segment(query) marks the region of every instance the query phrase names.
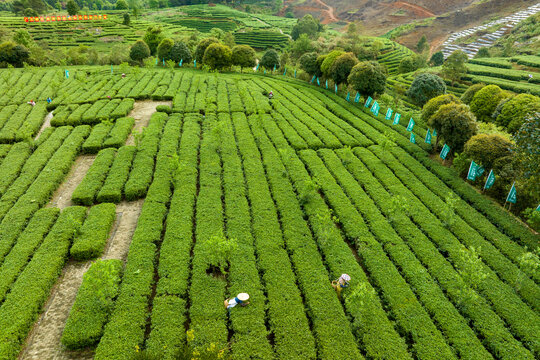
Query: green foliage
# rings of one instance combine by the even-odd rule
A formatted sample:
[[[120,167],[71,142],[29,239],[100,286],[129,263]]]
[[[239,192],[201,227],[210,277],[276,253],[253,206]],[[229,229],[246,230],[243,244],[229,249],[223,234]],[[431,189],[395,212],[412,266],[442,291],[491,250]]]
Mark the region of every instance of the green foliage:
[[[364,61],[354,66],[348,78],[348,82],[352,87],[354,89],[364,96],[373,96],[376,94],[381,94],[384,92],[386,84],[386,74],[383,66],[381,66],[377,61]]]
[[[171,60],[176,61],[174,62],[179,63],[182,59],[184,63],[189,64],[193,60],[192,55],[190,50],[186,43],[181,41],[176,41],[173,46],[171,50],[169,55]]]
[[[510,96],[507,92],[502,90],[496,85],[487,85],[476,92],[471,101],[470,104],[471,111],[473,112],[479,121],[488,122],[492,122],[492,115],[500,101]]]
[[[452,103],[461,104],[460,100],[453,94],[447,94],[443,95],[440,95],[431,99],[423,106],[421,118],[425,123],[429,123],[429,120],[433,114],[435,114],[440,107],[440,106]]]
[[[461,152],[465,144],[471,137],[477,133],[477,128],[474,115],[471,113],[467,105],[451,103],[449,104],[440,106],[436,113],[431,116],[429,121],[429,125],[437,130],[438,137],[441,137],[451,149],[451,152]]]
[[[415,65],[414,58],[412,55],[407,57],[402,58],[399,64],[398,71],[400,73],[406,73],[414,71],[417,69]]]
[[[442,79],[438,76],[434,74],[428,73],[423,73],[415,77],[415,78],[410,87],[407,91],[407,96],[415,103],[420,106],[422,106],[428,101],[433,98],[446,93],[446,85]]]
[[[232,48],[232,55],[231,60],[233,65],[240,66],[241,70],[246,67],[248,68],[252,68],[256,66],[256,54],[253,48],[247,45],[237,45]]]
[[[22,67],[24,63],[29,61],[30,54],[25,46],[16,44],[12,42],[5,42],[0,44],[0,67],[6,67],[9,65],[16,67]]]
[[[104,183],[96,198],[98,202],[108,202],[119,203],[122,199],[122,192],[125,182],[127,181],[132,163],[136,150],[135,146],[124,146],[119,149],[112,165]]]
[[[293,26],[291,34],[293,40],[297,40],[302,34],[306,34],[308,37],[312,38],[320,31],[320,26],[318,20],[315,20],[311,14],[306,14],[302,18],[298,20],[297,24]]]
[[[227,238],[221,233],[213,236],[203,244],[206,248],[207,257],[206,258],[208,269],[214,268],[219,270],[222,274],[226,274],[230,264],[230,260],[233,254],[238,248],[238,244],[236,239]]]
[[[469,158],[482,165],[486,169],[492,169],[495,165],[497,160],[511,155],[511,150],[513,143],[501,135],[495,134],[478,134],[471,137],[466,143],[464,147],[464,153]]]
[[[280,62],[279,55],[276,50],[270,49],[266,51],[262,57],[260,62],[261,66],[267,69],[273,69],[274,67],[279,68],[280,66]]]
[[[214,37],[210,37],[204,39],[199,42],[196,48],[194,56],[197,62],[202,64],[203,62],[203,58],[206,50],[210,45],[215,43],[219,43],[218,39]]]
[[[146,32],[143,38],[143,40],[148,46],[150,50],[150,55],[155,55],[157,50],[158,45],[159,45],[164,38],[163,31],[162,27],[159,25],[154,25],[156,26],[151,26],[147,28]],[[122,1],[124,0],[120,0],[118,1]]]
[[[131,19],[129,13],[124,13],[123,18],[123,25],[128,26],[130,25],[131,21]]]
[[[535,112],[540,112],[540,98],[529,94],[518,94],[518,95],[508,100],[503,106],[499,116],[496,119],[496,124],[505,128],[511,133],[514,133],[520,129],[526,118]]]
[[[68,14],[72,16],[77,14],[80,10],[78,5],[77,4],[74,0],[69,0],[66,5],[66,9],[68,13]]]
[[[127,3],[126,0],[118,0],[116,3],[115,9],[118,10],[127,10],[129,8]]]
[[[108,171],[114,159],[116,153],[115,149],[106,149],[99,152],[93,163],[83,180],[74,191],[72,195],[72,202],[76,204],[89,206],[93,204],[96,196],[107,176]]]
[[[429,50],[429,44],[425,35],[422,35],[416,46],[416,49],[418,53],[422,53],[428,50]]]
[[[203,59],[203,63],[213,70],[222,70],[230,67],[232,64],[231,57],[232,59],[232,51],[228,46],[220,44],[214,43],[207,47]]]
[[[143,40],[139,40],[131,47],[130,52],[130,58],[133,60],[138,62],[142,64],[142,61],[147,58],[151,55],[150,49],[146,42],[142,41]]]
[[[485,86],[485,84],[481,83],[476,83],[478,84],[474,84],[467,88],[467,89],[462,95],[460,99],[465,104],[470,105],[471,102],[474,97],[475,94]]]
[[[108,203],[102,203],[94,206],[90,208],[88,215],[84,223],[80,229],[80,233],[76,236],[70,249],[70,255],[76,260],[87,260],[96,258],[102,255],[109,237],[109,233],[116,218],[116,205]]]
[[[32,44],[33,46],[33,40],[31,35],[24,29],[18,29],[13,36],[13,41],[18,44],[21,45],[26,46],[24,47],[29,48]]]
[[[439,66],[443,65],[444,61],[444,54],[441,52],[443,51],[440,51],[436,52],[431,56],[430,61],[429,61],[431,66]]]
[[[456,50],[447,58],[442,66],[442,70],[441,72],[444,77],[452,81],[452,83],[459,81],[467,72],[466,62],[468,61],[468,56],[464,52],[460,50]]]
[[[474,58],[476,59],[481,58],[489,58],[490,56],[489,49],[486,47],[481,47],[478,51]]]
[[[355,57],[353,53],[344,53],[335,59],[335,60],[328,71],[328,74],[336,84],[340,84],[346,82],[350,73],[352,69],[358,62],[357,58]]]
[[[344,51],[340,50],[334,50],[325,56],[324,60],[322,63],[320,67],[322,74],[326,77],[330,77],[329,72],[335,60],[339,57],[344,54]]]
[[[322,76],[322,74],[320,70],[320,68],[317,62],[317,57],[318,59],[317,53],[313,52],[302,55],[301,58],[300,56],[299,62],[302,69],[303,70],[311,76],[315,75],[318,76]]]
[[[536,201],[540,200],[540,117],[540,113],[536,112],[528,117],[518,131],[514,135],[514,139],[516,144],[515,149],[516,158],[522,170],[520,177],[532,185],[531,194]]]
[[[536,231],[540,231],[540,211],[538,211],[533,207],[534,208],[529,208],[524,211],[524,217],[528,220],[526,220],[528,225]],[[538,269],[538,255],[536,255],[536,259],[533,263],[535,269]],[[527,262],[531,263],[531,260]]]
[[[314,51],[314,47],[311,42],[311,39],[306,35],[308,34],[301,34],[299,38],[295,40],[291,47],[291,52],[294,58],[298,58],[302,56],[307,53]]]
[[[118,293],[123,265],[122,260],[99,260],[92,264],[83,277],[82,283],[77,293],[77,296],[71,310],[64,329],[61,340],[63,345],[70,349],[78,349],[87,347],[96,344],[103,334],[103,329],[114,306],[114,300]]]
[[[173,40],[168,38],[164,38],[159,44],[157,48],[157,54],[158,60],[162,61],[163,59],[167,60],[171,59],[171,51],[174,45],[174,44]]]

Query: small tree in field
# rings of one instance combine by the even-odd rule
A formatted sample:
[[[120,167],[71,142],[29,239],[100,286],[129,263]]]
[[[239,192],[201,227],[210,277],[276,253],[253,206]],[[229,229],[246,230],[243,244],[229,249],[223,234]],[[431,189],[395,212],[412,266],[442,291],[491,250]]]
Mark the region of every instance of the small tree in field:
[[[126,1],[124,0],[118,0],[116,4],[116,10],[126,10],[128,9],[128,5]]]
[[[457,103],[457,104],[461,103],[459,99],[454,95],[452,94],[447,94],[443,95],[440,95],[436,97],[431,99],[425,104],[423,108],[421,117],[424,122],[428,123],[430,117],[437,112],[438,109],[443,105],[453,103]]]
[[[197,62],[202,64],[204,60],[203,59],[206,50],[210,45],[215,43],[219,43],[218,39],[214,37],[210,37],[205,39],[204,39],[199,42],[196,48],[194,56]]]
[[[251,46],[245,45],[238,45],[232,48],[232,64],[240,67],[242,72],[242,68],[251,68],[255,67],[256,63],[256,54],[254,50]]]
[[[130,25],[130,17],[129,13],[124,13],[123,18],[123,25],[128,26]]]
[[[143,38],[144,41],[148,46],[152,55],[156,54],[157,48],[160,43],[164,38],[164,34],[163,36],[162,31],[163,30],[161,26],[157,25],[157,26],[148,27],[146,32]]]
[[[470,103],[471,110],[476,116],[479,121],[488,122],[492,122],[492,115],[495,110],[500,102],[500,101],[509,97],[509,93],[506,92],[496,85],[487,85],[482,88],[476,92]]]
[[[429,44],[425,35],[423,35],[420,39],[417,44],[417,51],[418,53],[422,53],[425,51],[429,50]]]
[[[66,9],[69,15],[71,16],[76,15],[79,11],[80,10],[78,5],[77,4],[74,0],[69,0],[66,5]]]
[[[203,63],[208,66],[213,70],[221,70],[231,66],[231,60],[232,54],[231,50],[228,46],[220,44],[212,43],[206,50],[203,59]]]
[[[175,42],[170,52],[170,59],[178,63],[183,60],[184,63],[190,63],[192,60],[192,56],[191,52],[188,47],[184,42],[178,41],[176,42]]]
[[[346,82],[348,77],[351,73],[352,69],[358,62],[354,54],[350,53],[345,53],[340,56],[334,61],[329,70],[329,75],[336,84],[340,84]]]
[[[461,96],[460,100],[464,103],[468,105],[470,105],[471,102],[475,94],[485,86],[486,85],[482,83],[478,83],[469,87]]]
[[[173,40],[169,38],[164,38],[159,44],[157,48],[157,55],[159,60],[165,59],[166,60],[170,59],[170,53],[174,45],[174,44]]]
[[[439,66],[443,64],[444,62],[444,56],[442,52],[440,50],[432,55],[429,62],[430,62],[430,65],[435,66]]]
[[[138,63],[142,64],[143,60],[147,58],[151,55],[150,50],[148,46],[144,41],[140,40],[139,40],[131,47],[130,54],[130,58],[135,61],[140,62]]]
[[[376,61],[364,61],[354,66],[348,78],[348,82],[356,91],[365,96],[372,96],[377,93],[380,94],[384,92],[386,84],[386,73],[384,68]]]
[[[426,102],[435,97],[446,93],[446,85],[441,78],[434,74],[424,73],[417,76],[406,93],[409,98],[415,103],[420,106],[423,106]]]
[[[442,67],[442,75],[446,78],[450,80],[454,83],[460,80],[462,76],[466,74],[467,70],[466,63],[468,60],[468,56],[463,51],[457,50],[447,58]]]
[[[320,71],[320,69],[317,63],[317,57],[318,57],[316,53],[312,52],[313,53],[308,53],[301,56],[299,60],[300,65],[303,70],[311,76],[316,75],[316,76],[320,76],[322,75]]]
[[[466,142],[477,133],[477,127],[475,117],[470,111],[468,105],[451,103],[446,105],[442,105],[435,114],[431,116],[428,122],[429,126],[436,129],[438,134],[437,139],[442,138],[448,146],[450,146],[452,152],[461,152]]]
[[[273,69],[274,67],[279,68],[280,66],[280,62],[279,55],[276,50],[270,49],[264,53],[264,54],[260,62],[261,66],[262,66],[267,69]]]

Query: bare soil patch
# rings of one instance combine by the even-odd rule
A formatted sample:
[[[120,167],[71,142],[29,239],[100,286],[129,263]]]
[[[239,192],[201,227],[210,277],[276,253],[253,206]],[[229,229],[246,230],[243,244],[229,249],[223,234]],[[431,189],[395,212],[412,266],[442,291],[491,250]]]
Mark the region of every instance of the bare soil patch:
[[[53,117],[53,112],[49,112],[46,116],[43,124],[36,136],[35,139],[36,140],[37,140],[43,131],[47,128],[51,126],[51,121]]]
[[[115,259],[126,260],[131,240],[145,199],[141,199],[133,202],[123,202],[117,205],[116,211],[117,213],[117,219],[109,242],[102,258],[105,259]]]
[[[140,131],[147,126],[151,116],[156,111],[156,107],[160,105],[164,105],[171,106],[172,102],[170,101],[136,101],[133,109],[128,115],[128,117],[133,117],[135,120],[135,124],[131,134],[126,141],[126,145],[135,145],[133,133]]]
[[[48,207],[57,207],[61,209],[72,205],[71,200],[72,193],[81,182],[95,159],[96,155],[82,155],[77,158],[66,179],[56,191],[48,205]]]

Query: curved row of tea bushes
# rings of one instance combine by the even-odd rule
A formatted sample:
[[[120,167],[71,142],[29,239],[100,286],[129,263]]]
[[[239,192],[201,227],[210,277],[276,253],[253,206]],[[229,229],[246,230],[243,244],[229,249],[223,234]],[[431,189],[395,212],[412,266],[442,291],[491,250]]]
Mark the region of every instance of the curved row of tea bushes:
[[[82,149],[83,153],[90,154],[94,154],[101,150],[104,140],[107,136],[111,130],[114,124],[103,122],[94,126],[89,136],[83,145]]]
[[[116,218],[116,205],[109,203],[103,203],[91,207],[84,223],[74,240],[70,250],[70,256],[76,260],[87,260],[97,258],[102,254],[108,239],[111,228]]]
[[[14,142],[16,137],[17,131],[23,124],[25,120],[29,115],[33,109],[40,110],[44,113],[45,107],[40,104],[38,108],[35,107],[28,104],[21,104],[17,109],[9,118],[4,125],[0,130],[0,143],[10,143]]]
[[[128,178],[134,156],[136,152],[136,147],[132,146],[124,146],[119,148],[102,187],[97,194],[96,198],[97,202],[106,202],[119,203],[122,199],[122,191]]]
[[[122,276],[123,264],[122,260],[111,259],[109,260],[100,260],[92,264],[83,277],[83,281],[79,289],[74,303],[71,309],[62,335],[61,342],[69,349],[77,349],[87,347],[93,345],[98,342],[103,333],[103,329],[114,306],[114,300],[118,294],[119,284]]]
[[[110,132],[106,138],[103,143],[103,147],[115,147],[117,148],[125,144],[127,140],[135,122],[134,118],[128,117],[123,117],[116,120]]]
[[[116,154],[116,149],[111,148],[102,150],[99,152],[82,181],[72,193],[71,201],[75,204],[89,206],[93,204],[97,194],[103,185]]]
[[[15,144],[11,147],[9,152],[1,163],[0,166],[0,174],[2,174],[0,177],[0,197],[4,194],[7,189],[18,177],[23,166],[30,155],[31,151],[29,144],[21,142]]]

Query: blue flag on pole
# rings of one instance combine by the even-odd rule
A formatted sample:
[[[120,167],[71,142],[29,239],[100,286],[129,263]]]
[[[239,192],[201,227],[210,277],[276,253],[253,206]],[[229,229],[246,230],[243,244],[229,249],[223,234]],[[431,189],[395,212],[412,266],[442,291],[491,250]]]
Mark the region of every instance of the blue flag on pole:
[[[445,143],[441,151],[440,156],[443,160],[446,159],[447,156],[450,150],[450,147],[446,144]]]
[[[156,56],[155,63],[156,67],[158,64],[158,59]]]
[[[511,203],[515,204],[517,199],[517,195],[515,187],[515,182],[514,182],[507,197],[506,201]]]
[[[432,137],[429,128],[426,134],[425,141],[425,143],[430,144],[431,144],[431,137]]]
[[[273,72],[276,71],[276,65],[275,63],[273,70]]]
[[[338,89],[337,84],[335,84],[335,92],[337,95]]]
[[[315,81],[316,77],[316,75],[314,75],[313,78],[312,78],[310,83],[313,83]]]
[[[476,176],[478,177],[482,176],[485,171],[485,170],[482,166],[478,165],[477,164],[476,172]]]
[[[183,61],[183,59],[181,59],[179,63],[179,67],[182,67]]]
[[[286,67],[283,74],[285,76],[287,71]]]
[[[372,106],[371,108],[371,112],[376,116],[378,116],[379,112],[380,106],[377,101],[374,101]]]
[[[317,76],[316,81],[317,79],[317,85],[320,86],[320,80]]]
[[[348,101],[349,103],[350,99],[350,92],[348,92],[346,97],[346,101]]]
[[[493,170],[490,170],[490,174],[489,172],[484,188],[484,189],[488,189],[494,184],[495,180],[496,179],[494,173],[493,175]]]
[[[265,76],[266,73],[266,69],[264,69],[263,73]]]
[[[358,103],[360,99],[360,95],[357,91],[357,93],[354,100],[355,103]]]
[[[390,108],[388,108],[386,113],[385,118],[386,120],[390,120],[392,116],[393,110]]]
[[[415,139],[415,135],[411,132],[410,137],[410,142],[414,144],[416,143]]]
[[[165,66],[165,61],[163,57],[162,62],[163,66]]]
[[[326,78],[325,85],[326,89],[328,89],[328,81]]]
[[[471,161],[471,162],[467,176],[467,178],[468,180],[475,181],[477,176],[477,167],[478,165],[473,161]]]
[[[67,80],[69,77],[69,70],[65,70],[65,76]]]
[[[111,65],[111,76],[113,73],[113,65]]]
[[[539,204],[535,211],[540,211],[540,206]]]
[[[369,96],[366,101],[364,106],[367,108],[369,108],[373,100],[370,96]]]
[[[295,79],[297,75],[297,71],[295,68],[294,73],[294,74]]]
[[[194,67],[196,68],[197,67],[196,62],[196,58],[194,61]]]
[[[435,137],[437,136],[437,133],[435,128],[432,133],[432,136]]]
[[[406,129],[407,131],[411,132],[413,130],[415,123],[413,119],[414,118],[410,118],[410,120]]]
[[[401,117],[401,114],[397,113],[396,113],[394,117],[393,124],[394,125],[400,124],[399,123]]]
[[[258,71],[259,67],[260,64],[258,62],[255,69],[255,71]]]

